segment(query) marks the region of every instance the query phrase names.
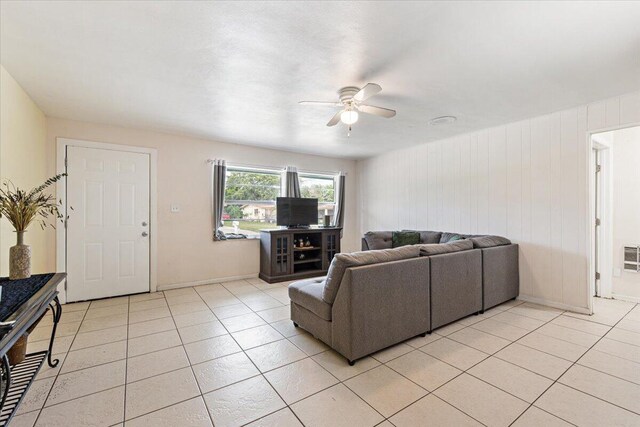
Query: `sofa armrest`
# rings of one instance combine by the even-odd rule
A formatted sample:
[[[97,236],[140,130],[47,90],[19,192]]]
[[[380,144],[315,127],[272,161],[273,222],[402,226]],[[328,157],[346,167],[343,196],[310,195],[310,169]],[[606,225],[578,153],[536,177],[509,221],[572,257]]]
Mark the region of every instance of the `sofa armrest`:
[[[361,250],[364,251],[368,251],[370,249],[366,240],[367,239],[362,238],[361,241]]]
[[[429,261],[425,258],[411,259],[357,267],[347,269],[332,308],[332,347],[350,360],[357,359],[430,330],[429,295]]]

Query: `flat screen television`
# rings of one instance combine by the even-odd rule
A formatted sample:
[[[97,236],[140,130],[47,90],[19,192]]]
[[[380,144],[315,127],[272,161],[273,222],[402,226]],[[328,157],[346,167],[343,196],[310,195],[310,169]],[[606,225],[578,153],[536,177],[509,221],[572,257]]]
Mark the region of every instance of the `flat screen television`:
[[[278,197],[276,202],[277,208],[277,225],[291,228],[300,227],[307,227],[310,225],[318,223],[318,198],[302,198]]]

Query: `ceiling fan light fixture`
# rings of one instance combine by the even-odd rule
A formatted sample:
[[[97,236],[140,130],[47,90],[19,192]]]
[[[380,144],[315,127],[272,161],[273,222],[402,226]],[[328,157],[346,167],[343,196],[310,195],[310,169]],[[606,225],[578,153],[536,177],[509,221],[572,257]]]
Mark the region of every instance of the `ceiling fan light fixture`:
[[[351,125],[357,122],[358,120],[358,115],[357,111],[351,110],[346,110],[341,113],[340,119],[344,124]]]

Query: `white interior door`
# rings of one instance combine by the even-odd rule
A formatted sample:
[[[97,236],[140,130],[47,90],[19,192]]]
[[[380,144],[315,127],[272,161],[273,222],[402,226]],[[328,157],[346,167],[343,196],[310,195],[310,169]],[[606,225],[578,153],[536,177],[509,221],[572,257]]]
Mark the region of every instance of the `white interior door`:
[[[67,205],[74,209],[68,210],[69,216],[67,227],[67,302],[108,297],[149,291],[150,244],[149,239],[150,186],[149,171],[150,161],[149,154],[103,149],[67,146]]]

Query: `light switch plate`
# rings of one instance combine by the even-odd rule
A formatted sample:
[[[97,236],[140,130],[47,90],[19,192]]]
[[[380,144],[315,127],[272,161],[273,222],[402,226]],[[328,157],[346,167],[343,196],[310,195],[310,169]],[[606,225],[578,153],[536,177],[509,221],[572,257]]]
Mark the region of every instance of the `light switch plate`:
[[[170,209],[170,210],[172,213],[176,213],[180,212],[180,206],[177,204],[171,204]]]
[[[621,274],[622,272],[620,268],[614,268],[614,277],[621,277]]]

